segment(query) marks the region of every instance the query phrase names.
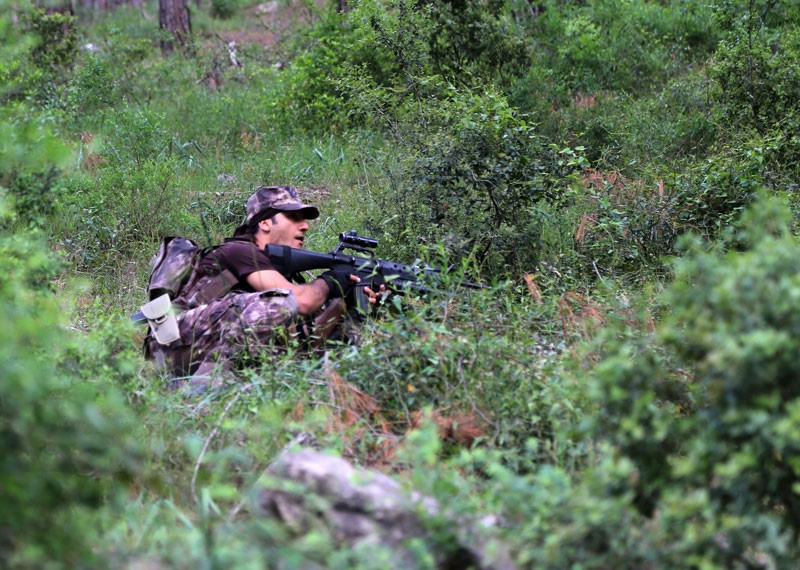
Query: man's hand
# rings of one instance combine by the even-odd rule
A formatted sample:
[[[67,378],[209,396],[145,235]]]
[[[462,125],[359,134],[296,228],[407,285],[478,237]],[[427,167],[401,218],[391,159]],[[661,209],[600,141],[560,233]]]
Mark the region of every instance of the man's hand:
[[[328,286],[329,290],[328,295],[328,299],[338,298],[340,297],[345,298],[361,280],[358,276],[351,274],[347,268],[340,268],[338,269],[330,270],[320,275],[320,277]],[[378,275],[371,278],[369,285],[364,286],[363,290],[370,304],[376,304],[383,300],[388,291],[382,278]]]
[[[371,304],[377,304],[387,297],[388,290],[383,279],[380,275],[374,275],[370,280],[370,284],[364,287],[364,291],[368,298],[368,302]]]
[[[353,288],[360,280],[360,278],[350,273],[348,269],[342,268],[328,270],[319,276],[328,286],[328,299],[338,298],[347,296]]]

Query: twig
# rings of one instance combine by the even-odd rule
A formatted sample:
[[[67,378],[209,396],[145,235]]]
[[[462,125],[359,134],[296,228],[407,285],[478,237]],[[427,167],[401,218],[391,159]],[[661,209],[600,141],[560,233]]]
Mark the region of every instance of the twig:
[[[596,263],[596,260],[593,260],[592,263],[594,270],[598,277],[601,281],[604,281],[604,279],[600,272]]]

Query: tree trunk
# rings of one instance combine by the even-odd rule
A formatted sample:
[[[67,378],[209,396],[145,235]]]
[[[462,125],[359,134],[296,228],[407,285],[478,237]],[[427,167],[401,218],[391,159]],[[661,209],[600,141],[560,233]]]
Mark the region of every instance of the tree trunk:
[[[168,32],[168,38],[163,40],[161,44],[163,52],[170,53],[174,48],[174,44],[173,40],[177,41],[181,46],[186,46],[189,42],[191,31],[190,16],[186,0],[159,0],[159,23],[160,27]]]

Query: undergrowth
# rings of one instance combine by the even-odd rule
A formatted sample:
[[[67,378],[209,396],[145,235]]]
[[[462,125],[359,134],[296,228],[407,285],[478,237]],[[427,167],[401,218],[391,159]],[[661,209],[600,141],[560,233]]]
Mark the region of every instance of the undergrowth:
[[[194,6],[194,52],[161,54],[155,4],[71,15],[0,2],[0,242],[1,369],[0,566],[12,568],[386,568],[396,561],[396,551],[345,545],[325,527],[298,534],[259,514],[256,505],[265,470],[293,441],[308,440],[358,466],[383,471],[442,506],[426,523],[442,542],[452,541],[452,521],[484,521],[482,538],[523,568],[792,568],[798,554],[796,345],[798,137],[798,7],[788,0],[641,2],[606,0],[579,3],[353,1],[346,9],[284,2],[271,6],[219,0]],[[128,320],[143,302],[150,261],[163,235],[186,235],[205,245],[220,242],[242,221],[246,197],[261,183],[293,185],[322,212],[306,243],[313,251],[332,251],[339,232],[353,229],[379,239],[378,257],[404,262],[424,261],[449,269],[434,294],[390,305],[359,329],[360,343],[333,345],[313,355],[292,344],[283,353],[258,355],[220,389],[189,398],[140,353],[144,330]],[[262,19],[270,9],[292,12],[295,21],[268,29]],[[415,545],[414,568],[435,566],[427,545]],[[481,281],[483,290],[461,289],[459,280]]]

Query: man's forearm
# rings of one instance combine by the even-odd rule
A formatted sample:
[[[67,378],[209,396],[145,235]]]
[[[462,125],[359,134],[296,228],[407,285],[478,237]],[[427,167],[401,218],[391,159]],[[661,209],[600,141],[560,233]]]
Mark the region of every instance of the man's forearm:
[[[317,311],[324,303],[328,296],[328,286],[323,280],[318,278],[311,282],[306,284],[291,284],[291,288],[297,300],[299,313],[303,315],[308,315]]]

